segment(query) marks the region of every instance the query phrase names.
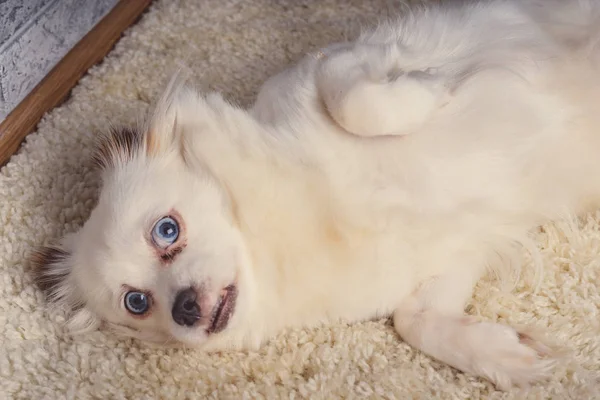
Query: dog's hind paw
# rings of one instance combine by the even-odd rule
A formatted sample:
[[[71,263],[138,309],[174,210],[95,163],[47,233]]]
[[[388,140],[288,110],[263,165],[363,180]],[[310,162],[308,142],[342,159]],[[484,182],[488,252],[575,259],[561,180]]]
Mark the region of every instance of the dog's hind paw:
[[[421,128],[430,118],[433,113],[442,105],[446,89],[441,78],[433,67],[424,70],[404,71],[392,65],[387,69],[383,66],[378,66],[379,72],[374,72],[368,61],[363,61],[351,51],[323,58],[317,78],[319,92],[328,113],[335,122],[345,130],[358,136],[368,137],[385,136],[401,136],[409,134]],[[377,56],[376,50],[372,50],[373,58]]]
[[[548,377],[557,361],[554,350],[539,340],[525,333],[519,332],[511,327],[495,323],[468,321],[463,332],[456,334],[463,335],[464,345],[463,349],[467,352],[470,365],[466,365],[465,371],[485,377],[491,381],[501,390],[508,390],[513,386],[525,386],[544,379]]]

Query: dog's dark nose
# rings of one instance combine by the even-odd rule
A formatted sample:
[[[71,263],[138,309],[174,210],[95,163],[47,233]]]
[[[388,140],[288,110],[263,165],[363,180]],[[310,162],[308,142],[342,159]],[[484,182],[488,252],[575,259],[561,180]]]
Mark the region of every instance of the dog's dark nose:
[[[172,310],[172,318],[178,325],[192,327],[201,317],[200,308],[197,302],[197,294],[196,290],[190,287],[179,292],[175,299]]]

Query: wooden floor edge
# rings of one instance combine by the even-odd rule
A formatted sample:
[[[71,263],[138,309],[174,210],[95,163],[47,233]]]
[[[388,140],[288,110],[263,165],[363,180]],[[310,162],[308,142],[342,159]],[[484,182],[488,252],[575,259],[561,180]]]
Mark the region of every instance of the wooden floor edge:
[[[0,124],[0,166],[5,165],[13,154],[18,150],[21,144],[28,134],[34,131],[44,114],[63,102],[68,96],[72,89],[86,72],[105,57],[128,27],[135,23],[153,0],[120,0],[111,11],[96,24],[56,65],[44,78],[14,109]]]

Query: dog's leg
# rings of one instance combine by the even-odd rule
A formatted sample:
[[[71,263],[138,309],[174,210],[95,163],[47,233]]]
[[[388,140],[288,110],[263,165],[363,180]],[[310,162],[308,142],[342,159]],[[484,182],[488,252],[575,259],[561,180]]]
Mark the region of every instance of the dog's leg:
[[[445,276],[439,276],[427,282],[402,303],[394,313],[393,318],[395,329],[406,342],[433,357],[462,371],[489,379],[500,389],[507,390],[513,385],[525,385],[546,377],[555,362],[551,357],[552,353],[550,348],[528,335],[503,324],[476,321],[475,318],[463,315],[463,308],[471,293],[478,276],[465,269]]]
[[[399,55],[394,47],[366,46],[331,53],[321,53],[322,60],[317,72],[317,84],[320,96],[329,114],[335,122],[347,131],[355,135],[368,137],[390,135],[399,136],[408,134],[420,128],[430,118],[431,114],[445,102],[447,92],[441,75],[433,68],[414,70],[401,65]]]

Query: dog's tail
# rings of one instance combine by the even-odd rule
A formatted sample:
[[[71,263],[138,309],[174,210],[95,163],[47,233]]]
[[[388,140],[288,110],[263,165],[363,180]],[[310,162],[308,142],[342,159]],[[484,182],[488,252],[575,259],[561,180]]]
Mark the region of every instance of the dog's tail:
[[[528,0],[521,3],[533,20],[538,22],[539,26],[551,34],[560,43],[575,51],[582,52],[594,57],[600,57],[600,0]]]

